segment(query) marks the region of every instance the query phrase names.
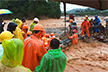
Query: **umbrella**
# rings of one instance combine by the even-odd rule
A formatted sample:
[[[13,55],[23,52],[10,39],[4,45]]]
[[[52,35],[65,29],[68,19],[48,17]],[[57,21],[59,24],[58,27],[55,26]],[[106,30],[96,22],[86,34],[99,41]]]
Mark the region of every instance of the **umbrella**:
[[[75,4],[85,6],[91,7],[97,9],[101,10],[105,10],[108,9],[108,0],[54,0],[52,1],[57,1],[67,3]]]
[[[0,9],[0,15],[2,15],[11,14],[12,12],[10,10],[6,9]]]

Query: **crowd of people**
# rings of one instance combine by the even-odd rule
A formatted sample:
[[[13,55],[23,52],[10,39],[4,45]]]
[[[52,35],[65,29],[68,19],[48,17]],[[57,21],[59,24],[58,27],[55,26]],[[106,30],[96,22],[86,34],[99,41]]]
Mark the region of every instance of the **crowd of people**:
[[[102,25],[100,20],[98,16],[96,15],[95,14],[95,19],[93,20],[94,19],[89,19],[87,14],[86,16],[85,14],[85,18],[81,24],[81,31],[82,29],[80,36],[83,36],[84,35],[88,37],[89,39],[90,37],[91,36],[96,39],[99,40],[101,40],[103,38],[104,40],[105,36],[105,27]],[[72,13],[70,13],[69,20],[70,22],[69,27],[70,31],[69,29],[69,34],[73,36],[70,37],[74,36],[74,31],[76,30],[77,32],[77,26],[76,28],[77,24],[75,22],[74,15],[73,17]],[[78,37],[76,36],[74,37],[77,37],[72,40],[75,41],[73,40],[78,39]],[[95,36],[94,33],[99,33],[99,34]],[[70,38],[68,35],[69,39],[71,39],[73,38]],[[77,33],[78,35],[78,32]],[[73,43],[74,43],[74,42],[73,41]]]
[[[32,24],[31,22],[30,29],[26,24],[25,26],[26,18],[23,17],[21,20],[17,18],[13,19],[9,23],[7,27],[7,31],[6,29],[5,32],[3,28],[6,23],[4,22],[3,24],[3,18],[0,18],[0,72],[62,72],[65,70],[67,57],[66,56],[61,50],[60,45],[60,40],[56,38],[54,33],[50,33],[50,34],[45,33],[44,27],[40,24],[39,25],[39,20],[38,18],[34,18],[34,22]],[[91,25],[92,26],[96,26],[96,28],[93,28],[93,33],[102,31],[99,29],[104,29],[104,28],[101,23],[100,25],[100,20],[96,14],[94,21],[93,19],[90,20],[86,14],[85,17],[85,18],[81,25],[81,29],[82,29],[81,33],[81,37],[84,33],[86,33],[88,38],[90,37],[90,33],[89,33]],[[68,38],[72,40],[72,45],[77,44],[78,42],[78,36],[77,25],[75,21],[74,17],[71,12],[69,19],[70,23],[69,28],[70,28],[69,35],[67,33]],[[99,37],[102,38],[103,34],[102,35],[103,31]]]
[[[6,29],[5,32],[3,28],[6,23],[3,24],[3,20],[1,17],[0,20],[1,26],[0,31],[1,29],[0,38],[0,72],[53,72],[63,72],[65,69],[67,57],[66,56],[61,50],[60,46],[60,42],[59,39],[56,38],[54,33],[49,34],[45,33],[44,27],[40,24],[38,24],[39,20],[38,18],[34,18],[34,22],[30,24],[30,30],[28,26],[24,24],[26,21],[26,20],[23,16],[22,20],[18,19],[19,18],[12,19],[9,23],[7,27],[7,31]]]

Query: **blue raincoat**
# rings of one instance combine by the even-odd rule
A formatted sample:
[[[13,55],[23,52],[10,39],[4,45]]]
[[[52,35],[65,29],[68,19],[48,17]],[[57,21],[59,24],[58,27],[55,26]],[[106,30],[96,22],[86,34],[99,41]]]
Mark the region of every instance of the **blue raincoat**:
[[[100,22],[100,19],[98,18],[93,20],[94,22],[94,26],[99,26]],[[95,32],[100,32],[100,31],[99,27],[95,28],[92,30]]]

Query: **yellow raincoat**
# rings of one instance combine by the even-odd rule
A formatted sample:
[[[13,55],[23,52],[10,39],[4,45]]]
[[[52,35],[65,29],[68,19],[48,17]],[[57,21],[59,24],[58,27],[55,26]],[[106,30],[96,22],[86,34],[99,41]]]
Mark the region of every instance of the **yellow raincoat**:
[[[22,64],[21,66],[24,52],[24,46],[23,42],[19,39],[17,38],[13,38],[15,39],[5,40],[3,41],[2,44],[4,51],[3,52],[3,56],[0,63],[0,72],[31,72],[30,69],[28,69],[22,66]]]
[[[16,18],[15,23],[19,26],[17,26],[15,31],[13,31],[14,37],[14,38],[18,38],[22,40],[23,42],[24,40],[24,39],[22,35],[21,29],[20,29],[22,25],[22,24],[21,20],[17,19]]]
[[[17,18],[16,17],[15,23],[17,24],[20,29],[22,25],[22,21]]]
[[[18,27],[17,26],[15,31],[13,31],[14,37],[14,38],[18,38],[22,40],[23,42],[24,40],[24,39],[22,35],[21,29]]]

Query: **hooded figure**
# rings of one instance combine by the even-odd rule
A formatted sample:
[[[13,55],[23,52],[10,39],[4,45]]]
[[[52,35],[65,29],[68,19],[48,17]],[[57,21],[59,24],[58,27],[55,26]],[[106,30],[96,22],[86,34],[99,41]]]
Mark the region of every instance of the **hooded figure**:
[[[95,15],[95,19],[93,20],[94,22],[94,26],[99,26],[100,22],[100,20],[97,15]],[[94,33],[96,32],[100,32],[100,31],[99,27],[97,27],[93,29]]]
[[[55,38],[51,40],[50,45],[51,48],[50,48],[51,50],[49,50],[47,54],[46,54],[42,58],[40,63],[40,65],[35,68],[35,72],[64,72],[65,69],[65,66],[66,66],[66,60],[67,60],[66,55],[61,51],[61,48],[59,48],[59,44],[60,44],[59,40],[56,39]],[[59,48],[59,49],[58,49]]]
[[[9,40],[10,39],[14,36],[13,35],[10,31],[3,31],[0,35],[0,60],[1,60],[3,53],[2,41],[5,39]]]
[[[42,32],[44,29],[42,25],[40,24],[36,24],[33,29],[33,34],[28,38],[24,41],[24,53],[22,65],[25,67],[26,67],[32,70],[33,71],[34,71],[36,66],[40,64],[40,61],[42,57],[46,52],[47,54],[47,51],[44,46],[43,43],[39,38],[43,35]]]
[[[12,22],[11,21],[8,25],[7,30],[11,32],[12,33],[14,32],[12,31],[16,31],[15,30],[18,25],[16,23]]]
[[[17,18],[16,17],[15,22],[18,26],[20,29],[22,25],[22,21]]]
[[[18,38],[14,38],[14,39],[9,40],[5,40],[2,42],[3,50],[4,48],[3,55],[3,56],[0,63],[0,72],[32,72],[30,70],[26,68],[21,65],[22,63],[23,56],[24,52],[24,46],[23,42],[19,39]]]
[[[8,25],[8,26],[7,30],[14,34],[14,38],[18,38],[22,40],[23,42],[24,40],[24,38],[23,38],[21,30],[16,23],[12,22],[11,21]]]

